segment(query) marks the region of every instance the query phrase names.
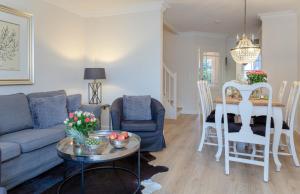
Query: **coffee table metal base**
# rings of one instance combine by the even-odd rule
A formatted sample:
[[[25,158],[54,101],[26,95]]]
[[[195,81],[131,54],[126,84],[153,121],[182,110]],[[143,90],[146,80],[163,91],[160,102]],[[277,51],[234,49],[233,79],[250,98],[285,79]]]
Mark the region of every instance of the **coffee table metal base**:
[[[141,183],[140,174],[140,151],[138,151],[137,172],[136,174],[134,171],[133,171],[126,168],[115,166],[115,162],[113,160],[113,165],[111,166],[104,166],[91,168],[85,169],[84,167],[85,163],[84,162],[80,162],[81,167],[80,172],[79,174],[75,174],[64,179],[64,180],[59,186],[57,190],[57,194],[58,194],[62,193],[60,192],[64,185],[71,180],[76,176],[78,176],[80,173],[81,178],[80,191],[81,194],[84,194],[85,193],[85,189],[84,174],[85,172],[97,170],[103,170],[107,169],[120,170],[128,173],[134,176],[137,180],[137,187],[135,191],[133,192],[134,194],[138,192],[140,188]]]

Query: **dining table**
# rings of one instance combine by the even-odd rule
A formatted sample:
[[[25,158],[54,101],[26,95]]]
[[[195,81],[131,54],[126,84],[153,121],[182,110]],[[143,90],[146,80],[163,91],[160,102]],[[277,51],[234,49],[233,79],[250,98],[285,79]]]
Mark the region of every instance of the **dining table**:
[[[279,160],[278,156],[278,152],[282,127],[283,119],[283,109],[285,106],[284,104],[274,99],[273,101],[272,99],[272,112],[271,114],[273,118],[274,122],[274,132],[272,148],[272,153],[276,168],[276,171],[280,171],[281,166],[281,162]],[[223,105],[223,101],[222,97],[218,97],[213,101],[216,105],[215,116],[215,120],[217,136],[218,148],[217,152],[215,156],[216,157],[216,161],[220,161],[220,158],[222,154],[223,146],[223,141],[222,136],[223,138],[222,127]],[[262,99],[254,98],[249,100],[252,102],[254,108],[259,112],[266,112],[268,104],[268,100],[266,99]],[[226,99],[226,104],[227,110],[232,109],[237,109],[238,106],[241,100],[240,98],[228,97]]]

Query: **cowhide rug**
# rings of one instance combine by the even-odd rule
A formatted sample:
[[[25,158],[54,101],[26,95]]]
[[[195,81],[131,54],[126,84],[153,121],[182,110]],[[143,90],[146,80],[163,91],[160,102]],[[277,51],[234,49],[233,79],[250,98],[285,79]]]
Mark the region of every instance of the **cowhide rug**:
[[[135,177],[122,171],[110,169],[103,169],[101,170],[85,172],[85,194],[132,194],[136,187],[136,181]],[[7,193],[10,194],[57,194],[57,189],[63,180],[65,166],[62,164],[14,188]],[[168,171],[168,168],[164,166],[154,166],[149,164],[149,162],[155,160],[155,157],[148,153],[142,153],[141,164],[141,186],[139,194],[151,194],[156,191],[161,189],[162,186],[158,183],[152,181],[151,177],[156,174]],[[80,187],[80,176],[76,176],[70,181],[65,184],[61,191],[62,194],[74,194],[79,193]],[[137,166],[136,155],[116,161],[116,166],[125,167],[132,170],[136,170]],[[67,175],[79,173],[79,166],[75,163],[68,163]],[[111,163],[107,163],[105,164],[88,166],[90,167],[94,167],[111,165]]]

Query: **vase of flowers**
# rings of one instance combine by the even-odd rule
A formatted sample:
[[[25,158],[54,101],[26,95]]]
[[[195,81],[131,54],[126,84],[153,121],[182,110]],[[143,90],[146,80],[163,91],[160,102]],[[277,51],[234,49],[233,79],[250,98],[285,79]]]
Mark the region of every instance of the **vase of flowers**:
[[[253,84],[263,82],[267,82],[267,73],[261,70],[251,70],[253,71],[248,71],[247,74],[248,82],[249,84]],[[263,92],[261,88],[256,90],[255,91],[252,96],[256,98],[263,98]]]
[[[75,145],[83,145],[88,137],[89,133],[95,130],[97,125],[97,119],[96,119],[94,114],[93,113],[78,111],[73,112],[75,113],[69,113],[69,114],[68,118],[63,122],[66,126],[66,132],[68,136],[73,138],[73,141]]]
[[[263,82],[267,82],[267,73],[261,70],[251,70],[253,71],[248,71],[247,73],[248,83],[251,84]]]

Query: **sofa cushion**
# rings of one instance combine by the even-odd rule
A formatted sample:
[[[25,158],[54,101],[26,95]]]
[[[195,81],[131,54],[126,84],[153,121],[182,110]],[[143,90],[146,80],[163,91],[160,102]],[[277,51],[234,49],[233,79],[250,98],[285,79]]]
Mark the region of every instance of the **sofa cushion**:
[[[0,142],[1,156],[1,162],[4,162],[8,160],[16,157],[20,155],[21,153],[20,145],[16,143],[6,142]]]
[[[39,149],[48,145],[55,143],[59,141],[65,137],[65,130],[64,132],[65,126],[63,125],[58,125],[50,128],[37,130],[38,129],[28,129],[8,134],[4,135],[0,137],[0,142],[10,142],[19,144],[21,148],[22,153],[25,153],[30,152],[34,150]]]
[[[63,123],[63,122],[67,117],[68,116],[66,106],[66,96],[64,95],[60,95],[56,96],[40,98],[32,98],[30,102],[31,111],[33,116],[34,126],[34,128],[46,128],[59,124]]]
[[[78,111],[79,110],[81,106],[81,102],[82,98],[81,94],[76,94],[72,95],[68,95],[67,98],[67,109],[69,113],[72,112]]]
[[[123,98],[123,112],[124,120],[150,120],[152,119],[151,110],[151,96],[147,95],[148,96],[128,96],[124,95]]]
[[[0,116],[1,120],[0,125],[0,135],[1,135],[21,130],[25,129],[32,128],[33,124],[28,102],[27,98],[26,98],[25,94],[19,93],[20,94],[6,95],[0,95]]]
[[[122,121],[121,124],[121,129],[125,131],[136,132],[151,132],[156,130],[156,123],[154,121],[150,120],[141,120],[139,121]]]
[[[59,90],[57,91],[41,92],[35,93],[31,93],[27,95],[27,97],[30,103],[31,99],[36,98],[51,97],[59,95],[66,95],[66,92],[63,90]]]

